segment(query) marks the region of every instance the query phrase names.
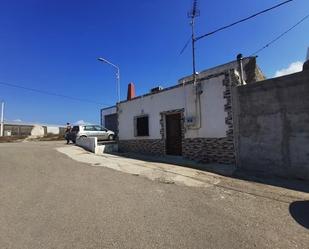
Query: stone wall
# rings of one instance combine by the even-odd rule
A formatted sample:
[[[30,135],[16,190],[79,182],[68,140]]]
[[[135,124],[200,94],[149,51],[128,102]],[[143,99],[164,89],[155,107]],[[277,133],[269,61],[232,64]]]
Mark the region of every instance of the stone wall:
[[[120,153],[121,152],[127,152],[142,153],[146,154],[163,155],[165,154],[165,150],[164,141],[161,139],[135,139],[133,140],[119,140],[118,144]]]
[[[184,139],[183,156],[186,158],[200,162],[205,163],[215,163],[234,164],[235,162],[234,146],[232,138],[195,138],[193,139]]]
[[[237,105],[234,105],[234,110],[237,126],[237,133],[236,137],[238,156],[238,166],[244,169],[263,172],[288,177],[300,178],[309,180],[309,75],[309,71],[306,71],[243,86],[237,86],[236,93]]]

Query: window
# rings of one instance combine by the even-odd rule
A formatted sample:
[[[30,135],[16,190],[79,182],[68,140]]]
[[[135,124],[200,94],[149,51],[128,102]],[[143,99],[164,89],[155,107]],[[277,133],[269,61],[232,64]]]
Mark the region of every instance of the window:
[[[140,117],[135,117],[135,136],[149,136],[149,117],[147,116],[138,116]]]
[[[79,126],[75,126],[72,128],[72,132],[78,132],[79,130]]]
[[[94,131],[94,127],[92,126],[85,126],[84,129],[86,131]]]
[[[94,130],[99,131],[105,131],[103,130],[105,129],[100,126],[93,126],[94,128]]]

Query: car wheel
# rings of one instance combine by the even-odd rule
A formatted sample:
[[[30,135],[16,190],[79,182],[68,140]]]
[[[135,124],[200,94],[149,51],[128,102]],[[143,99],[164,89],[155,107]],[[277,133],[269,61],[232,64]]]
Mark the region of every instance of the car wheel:
[[[109,142],[110,141],[114,140],[114,135],[109,135],[108,138]]]

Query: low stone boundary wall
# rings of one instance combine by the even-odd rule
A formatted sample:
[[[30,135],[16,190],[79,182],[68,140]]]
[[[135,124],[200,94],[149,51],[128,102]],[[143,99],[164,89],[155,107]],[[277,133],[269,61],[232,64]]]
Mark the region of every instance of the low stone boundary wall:
[[[94,153],[96,152],[96,148],[98,144],[97,143],[97,138],[95,137],[81,137],[76,140],[76,145],[81,147],[85,149]]]
[[[96,137],[83,137],[76,140],[76,145],[81,147],[85,149],[98,155],[101,155],[105,153],[118,152],[118,144],[116,143],[109,143],[98,144],[98,141]]]
[[[106,153],[118,152],[118,144],[116,143],[105,143],[107,144],[102,144],[97,146],[95,151],[95,155],[96,154],[100,155]]]
[[[188,159],[204,163],[214,163],[235,164],[235,158],[233,138],[226,137],[224,138],[200,138],[184,139],[182,143],[182,156]],[[137,139],[133,140],[119,140],[119,150],[125,152],[129,152],[145,154],[156,155],[165,155],[165,143],[163,139]]]

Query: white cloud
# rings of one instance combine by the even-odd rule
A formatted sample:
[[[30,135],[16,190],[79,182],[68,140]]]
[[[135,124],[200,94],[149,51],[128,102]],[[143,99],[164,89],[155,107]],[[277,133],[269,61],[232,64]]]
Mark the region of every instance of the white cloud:
[[[277,70],[275,74],[275,77],[278,77],[294,73],[302,71],[303,66],[303,62],[299,61],[297,61],[292,63],[286,68],[284,68],[280,70]]]
[[[20,119],[15,119],[12,121],[17,122],[22,122],[22,120]]]
[[[92,123],[86,122],[83,120],[79,120],[74,123],[74,124],[79,125],[88,125]]]

